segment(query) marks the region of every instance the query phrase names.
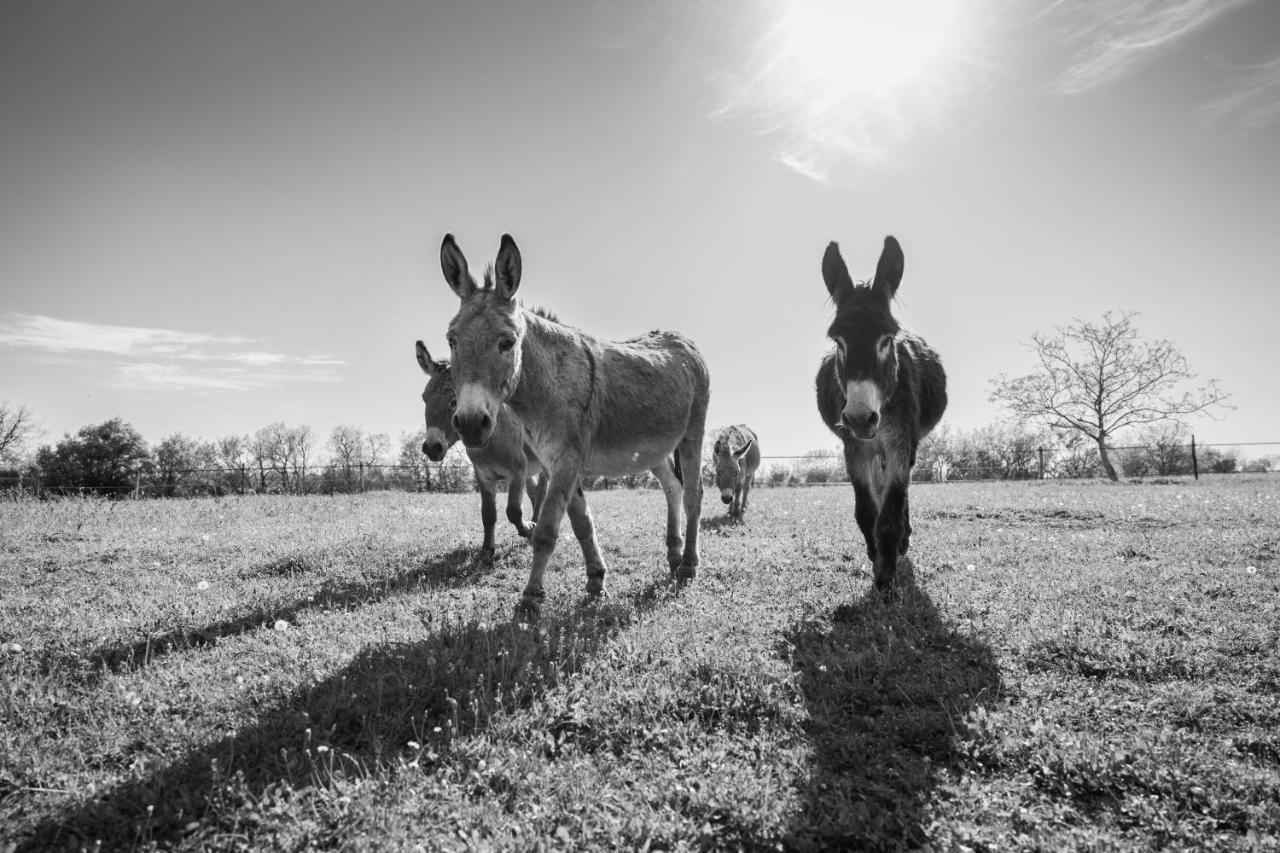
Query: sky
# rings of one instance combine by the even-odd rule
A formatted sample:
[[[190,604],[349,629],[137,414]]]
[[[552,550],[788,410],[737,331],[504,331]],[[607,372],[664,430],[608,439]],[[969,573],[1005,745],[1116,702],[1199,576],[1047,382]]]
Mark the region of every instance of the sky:
[[[502,233],[512,233],[524,256],[521,298],[598,337],[621,338],[665,327],[695,339],[712,370],[711,425],[750,424],[768,457],[837,446],[817,414],[812,386],[832,311],[819,271],[826,243],[838,240],[854,278],[871,277],[886,233],[901,240],[907,264],[894,313],[940,352],[949,377],[948,425],[969,430],[999,418],[990,380],[1031,370],[1030,335],[1108,312],[1136,311],[1143,336],[1174,341],[1202,379],[1217,378],[1235,408],[1192,424],[1200,443],[1280,441],[1280,4],[1269,0],[772,0],[757,2],[417,2],[0,0],[0,400],[29,408],[48,444],[82,426],[121,416],[154,443],[174,432],[210,439],[275,423],[308,424],[322,437],[340,423],[398,436],[420,428],[422,376],[412,354],[416,338],[442,357],[445,327],[458,305],[439,272],[439,242],[451,231],[477,272],[493,259]]]

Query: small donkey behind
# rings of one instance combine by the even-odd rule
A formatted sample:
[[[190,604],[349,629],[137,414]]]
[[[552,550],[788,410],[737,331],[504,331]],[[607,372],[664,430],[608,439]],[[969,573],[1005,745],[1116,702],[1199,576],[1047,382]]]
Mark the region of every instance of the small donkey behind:
[[[822,263],[823,278],[837,311],[827,333],[836,347],[823,358],[816,380],[817,404],[824,422],[842,440],[846,465],[855,493],[855,518],[865,539],[877,589],[889,589],[894,579],[899,555],[908,550],[911,531],[908,498],[909,480],[918,445],[940,420],[947,404],[945,372],[938,354],[919,337],[901,330],[890,309],[904,271],[904,256],[897,239],[888,235],[871,284],[854,285],[835,241],[828,245]]]
[[[482,448],[465,448],[474,468],[481,495],[481,512],[484,540],[477,558],[480,562],[491,563],[495,556],[496,492],[498,480],[508,480],[507,516],[520,536],[527,539],[532,535],[546,487],[546,472],[533,451],[522,423],[508,407],[503,406],[491,441]],[[434,361],[422,341],[417,341],[415,349],[418,363],[429,379],[423,394],[426,429],[422,452],[435,463],[443,460],[447,451],[460,437],[452,422],[456,401],[456,393],[448,361]],[[527,488],[532,505],[531,524],[523,521],[522,498]]]
[[[714,443],[713,456],[716,484],[720,491],[722,502],[729,505],[728,518],[741,520],[749,504],[749,494],[761,459],[757,435],[746,425],[733,425],[722,430]]]

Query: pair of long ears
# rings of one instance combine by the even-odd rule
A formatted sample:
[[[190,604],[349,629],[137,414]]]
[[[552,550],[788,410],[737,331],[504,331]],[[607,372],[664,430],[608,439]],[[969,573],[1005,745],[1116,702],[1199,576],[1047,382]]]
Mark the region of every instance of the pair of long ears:
[[[507,301],[513,299],[520,284],[522,272],[522,261],[520,251],[510,234],[502,234],[499,251],[494,266],[494,290],[500,298]],[[470,273],[466,259],[451,233],[445,236],[441,246],[441,267],[446,281],[453,292],[461,299],[465,300],[480,288]]]
[[[419,340],[415,342],[415,352],[418,363],[425,374],[429,377],[433,377],[438,374],[449,370],[450,365],[448,361],[441,361],[433,360],[428,350],[423,341]]]
[[[729,454],[741,460],[755,443],[757,440],[753,438],[748,440],[740,449],[729,451]]]
[[[901,247],[896,238],[890,235],[885,237],[883,248],[871,287],[872,292],[882,297],[886,304],[895,296],[903,275],[905,262]],[[833,241],[828,246],[824,254],[822,265],[823,278],[833,302],[838,306],[852,293],[855,287],[837,243]]]

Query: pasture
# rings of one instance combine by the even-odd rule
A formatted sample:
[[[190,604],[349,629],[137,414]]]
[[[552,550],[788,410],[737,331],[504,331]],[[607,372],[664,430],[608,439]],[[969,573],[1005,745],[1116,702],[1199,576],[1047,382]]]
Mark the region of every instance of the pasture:
[[[756,490],[745,524],[729,523],[708,489],[699,577],[684,589],[669,585],[661,490],[588,494],[610,573],[606,598],[585,602],[581,552],[568,535],[551,560],[541,621],[529,627],[510,622],[532,559],[529,547],[500,523],[496,565],[485,569],[469,560],[481,538],[476,495],[382,495],[135,502],[0,503],[0,851],[60,849],[751,849],[1278,849],[1280,837],[1280,479],[1245,476],[1163,484],[1042,483],[924,484],[912,488],[914,538],[892,599],[875,595],[849,487]]]

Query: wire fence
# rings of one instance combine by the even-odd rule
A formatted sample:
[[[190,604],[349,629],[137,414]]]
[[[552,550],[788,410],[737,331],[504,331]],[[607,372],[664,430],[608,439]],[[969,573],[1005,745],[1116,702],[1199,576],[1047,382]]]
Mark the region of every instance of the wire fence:
[[[35,468],[0,470],[0,495],[11,499],[101,496],[132,499],[260,494],[343,494],[385,491],[412,492],[469,492],[475,488],[474,470],[466,461],[427,462],[412,464],[286,465],[246,464],[222,467],[156,469],[121,472],[111,476],[84,476],[72,482],[57,481]],[[940,448],[922,444],[912,475],[913,482],[969,482],[991,480],[1077,479],[1105,476],[1097,446],[1036,446]],[[1108,451],[1119,476],[1133,480],[1253,473],[1280,472],[1280,442],[1257,442],[1197,444],[1194,439],[1186,444],[1112,446]],[[795,455],[763,456],[754,481],[757,487],[786,487],[848,484],[849,479],[841,454],[834,450]],[[582,484],[586,489],[658,488],[657,480],[649,472],[619,477],[595,477]],[[714,483],[714,468],[707,459],[703,466],[704,483]]]

